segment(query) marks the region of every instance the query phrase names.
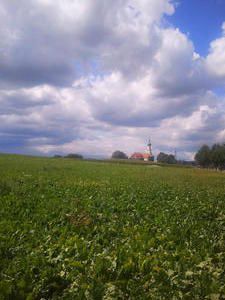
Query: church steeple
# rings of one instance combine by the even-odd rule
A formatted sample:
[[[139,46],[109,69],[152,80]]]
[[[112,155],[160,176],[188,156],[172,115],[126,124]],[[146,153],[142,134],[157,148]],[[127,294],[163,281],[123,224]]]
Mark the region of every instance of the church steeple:
[[[149,138],[148,146],[148,150],[150,155],[152,156],[152,146],[151,141]]]

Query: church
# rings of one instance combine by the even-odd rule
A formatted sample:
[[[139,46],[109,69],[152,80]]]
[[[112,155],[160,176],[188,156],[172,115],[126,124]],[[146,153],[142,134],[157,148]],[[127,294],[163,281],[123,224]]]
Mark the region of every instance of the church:
[[[152,153],[152,145],[150,139],[149,142],[148,142],[146,151],[144,153],[136,152],[131,155],[130,159],[136,160],[153,161],[154,161],[154,157]]]

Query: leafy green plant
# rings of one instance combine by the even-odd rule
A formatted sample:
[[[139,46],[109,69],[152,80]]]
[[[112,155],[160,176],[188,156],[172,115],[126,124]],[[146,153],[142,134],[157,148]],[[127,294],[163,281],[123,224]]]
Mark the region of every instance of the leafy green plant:
[[[225,299],[225,198],[224,194],[225,182],[225,174],[199,169],[170,167],[150,168],[143,164],[117,164],[70,160],[65,160],[5,155],[0,157],[0,171],[4,179],[0,180],[0,256],[1,260],[0,271],[0,299],[157,299]]]

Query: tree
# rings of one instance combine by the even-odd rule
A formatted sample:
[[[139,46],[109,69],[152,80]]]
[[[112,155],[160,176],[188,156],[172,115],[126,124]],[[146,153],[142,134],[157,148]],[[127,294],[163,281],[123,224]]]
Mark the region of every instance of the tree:
[[[214,167],[221,170],[225,168],[225,145],[215,144],[212,146],[211,153],[211,160],[213,164]]]
[[[113,151],[111,158],[114,159],[128,159],[128,156],[123,152],[118,150],[114,152]]]
[[[71,153],[65,156],[65,158],[79,159],[83,159],[83,156],[79,154],[73,153]]]
[[[160,152],[157,157],[157,161],[162,163],[173,164],[177,163],[177,162],[174,155],[170,154],[169,155],[165,153],[161,152]]]
[[[212,164],[211,155],[211,151],[208,145],[203,145],[198,151],[195,156],[195,159],[198,164],[203,167],[208,167]]]
[[[176,164],[177,163],[176,159],[174,155],[170,154],[169,156],[168,154],[167,163],[170,164]]]
[[[165,153],[161,152],[160,152],[157,157],[157,161],[162,163],[166,163],[167,157],[167,155]]]
[[[207,145],[203,145],[198,151],[195,156],[195,159],[198,164],[203,167],[210,167],[222,170],[225,169],[225,144],[214,144],[211,148]]]

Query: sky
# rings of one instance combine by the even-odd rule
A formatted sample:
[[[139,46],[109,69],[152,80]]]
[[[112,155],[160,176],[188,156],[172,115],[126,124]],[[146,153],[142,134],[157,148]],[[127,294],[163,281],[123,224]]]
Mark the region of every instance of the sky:
[[[221,33],[221,25],[225,20],[225,0],[180,0],[176,5],[176,11],[173,15],[169,17],[169,20],[174,26],[179,28],[183,33],[187,34],[192,41],[195,46],[195,50],[200,54],[206,56],[208,53],[209,46],[211,41],[215,39],[220,37]]]
[[[80,153],[87,157],[108,157],[116,150],[124,151],[129,155],[137,151],[144,151],[149,138],[151,138],[155,156],[161,151],[174,154],[175,148],[179,159],[193,159],[195,153],[202,144],[223,143],[225,139],[225,0],[91,0],[0,0],[0,152],[45,155]]]

